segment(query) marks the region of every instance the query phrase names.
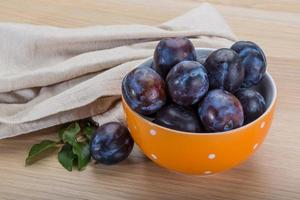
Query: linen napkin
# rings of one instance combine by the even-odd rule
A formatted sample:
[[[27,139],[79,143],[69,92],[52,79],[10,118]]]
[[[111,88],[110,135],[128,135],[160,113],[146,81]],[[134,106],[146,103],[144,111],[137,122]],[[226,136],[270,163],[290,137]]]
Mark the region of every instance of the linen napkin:
[[[137,25],[125,25],[97,26],[71,29],[46,26],[39,26],[26,24],[0,23],[0,139],[14,136],[34,131],[75,120],[93,116],[100,124],[110,121],[122,121],[123,115],[120,103],[121,83],[123,77],[140,63],[153,54],[154,49],[160,39],[171,37],[185,36],[190,38],[196,47],[208,47],[217,48],[230,46],[236,39],[234,35],[220,14],[210,4],[204,4],[176,18],[157,26]]]

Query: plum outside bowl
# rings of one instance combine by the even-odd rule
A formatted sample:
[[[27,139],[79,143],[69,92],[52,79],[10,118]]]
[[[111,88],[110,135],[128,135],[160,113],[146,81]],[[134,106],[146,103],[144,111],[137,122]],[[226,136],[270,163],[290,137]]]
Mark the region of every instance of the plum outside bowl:
[[[263,142],[268,132],[271,125],[274,112],[277,92],[275,84],[270,74],[267,72],[263,80],[254,88],[264,96],[267,105],[267,109],[264,114],[254,121],[241,127],[227,132],[211,133],[192,133],[179,131],[163,127],[152,122],[148,119],[132,110],[122,95],[122,103],[127,124],[134,141],[138,145],[145,155],[157,164],[168,169],[187,174],[204,175],[211,174],[224,171],[236,166],[250,157]],[[203,63],[208,54],[214,49],[204,49],[196,49],[198,61]],[[152,63],[152,57],[145,62],[136,67],[151,67]]]

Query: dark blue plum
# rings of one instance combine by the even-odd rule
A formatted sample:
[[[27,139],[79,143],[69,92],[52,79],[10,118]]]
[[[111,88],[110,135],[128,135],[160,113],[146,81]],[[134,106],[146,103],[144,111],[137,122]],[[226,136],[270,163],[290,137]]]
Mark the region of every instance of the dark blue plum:
[[[153,68],[164,78],[166,77],[168,73],[171,69],[173,67],[178,63],[185,60],[194,61],[196,61],[196,52],[194,47],[192,43],[189,39],[180,37],[178,38],[170,38],[161,40],[158,44],[154,52],[153,64]]]
[[[248,41],[240,41],[235,43],[234,43],[231,48],[232,49],[239,54],[239,55],[241,59],[241,64],[245,69],[245,76],[244,81],[242,85],[242,87],[248,88],[259,83],[262,78],[264,77],[266,70],[266,66],[267,64],[265,55],[261,48],[256,44],[252,42]]]
[[[171,104],[164,107],[159,111],[156,114],[155,119],[153,122],[162,126],[172,129],[189,132],[201,132],[202,128],[201,123],[196,114],[191,110],[182,106],[177,105],[173,104]]]
[[[95,132],[92,137],[90,144],[90,150],[92,158],[98,162],[105,164],[112,165],[110,164],[115,164],[127,158],[131,152],[134,146],[134,142],[127,128],[121,124],[117,122],[110,122],[99,127]]]
[[[249,123],[255,120],[259,117],[264,113],[266,109],[266,105],[264,97],[258,92],[252,89],[242,89],[236,93],[236,96],[240,101],[242,105],[244,113],[244,118],[245,124]]]
[[[140,67],[131,71],[123,80],[122,86],[122,90],[123,96],[130,107],[137,112],[143,115],[150,115],[156,112],[165,104],[166,100],[165,84],[164,81],[159,74],[150,68],[144,67]]]
[[[204,66],[199,63],[195,61],[182,61],[173,67],[168,74],[166,80],[169,94],[173,101],[179,105],[187,106],[195,104],[205,95],[208,90],[209,86],[209,82],[207,74]]]
[[[198,113],[203,125],[207,131],[212,132],[219,132],[228,131],[242,126],[244,121],[244,117],[242,105],[236,97],[230,93],[224,90],[220,89],[216,89],[208,92],[207,96],[203,100],[199,105]]]
[[[243,83],[245,71],[244,66],[240,65],[240,59],[238,54],[234,51],[226,48],[222,48],[215,51],[210,54],[206,60],[205,65],[207,72],[208,72],[210,88],[213,89],[223,89],[233,93],[237,91]]]

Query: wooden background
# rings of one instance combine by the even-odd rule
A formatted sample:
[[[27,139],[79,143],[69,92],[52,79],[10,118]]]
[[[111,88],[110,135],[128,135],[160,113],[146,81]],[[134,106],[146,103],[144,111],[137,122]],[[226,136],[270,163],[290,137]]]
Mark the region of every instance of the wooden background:
[[[300,62],[300,1],[296,0],[247,0],[243,1],[223,0],[212,0],[216,7],[224,16],[239,38],[256,41],[265,51],[268,58],[268,69],[275,79],[279,91],[276,115],[269,135],[264,144],[250,160],[238,167],[222,174],[203,177],[188,176],[176,174],[163,169],[143,157],[139,150],[135,149],[134,153],[122,164],[113,166],[91,165],[83,172],[68,172],[61,167],[54,156],[45,159],[30,167],[24,167],[24,160],[31,145],[40,140],[55,136],[55,129],[43,131],[0,141],[0,199],[44,200],[63,199],[69,200],[98,199],[171,199],[261,199],[300,199]],[[6,21],[39,24],[45,24],[66,27],[74,27],[101,24],[123,24],[138,23],[155,25],[172,18],[200,4],[198,0],[161,0],[157,1],[143,0],[116,1],[106,0],[62,0],[58,1],[48,0],[0,0],[0,21]]]

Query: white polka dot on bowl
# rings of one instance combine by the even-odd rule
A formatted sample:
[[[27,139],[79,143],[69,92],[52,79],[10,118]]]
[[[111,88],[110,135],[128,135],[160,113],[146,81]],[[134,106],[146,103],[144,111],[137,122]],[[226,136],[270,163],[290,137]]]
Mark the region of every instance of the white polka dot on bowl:
[[[203,172],[205,173],[203,174],[206,174],[207,175],[212,173],[213,172],[208,170]]]
[[[215,159],[216,157],[216,155],[212,153],[210,153],[209,155],[208,153],[208,158],[211,159]]]
[[[151,154],[151,157],[156,160],[157,158],[157,156],[153,154]]]
[[[264,122],[266,121],[263,121],[260,126],[260,128],[264,129],[262,128],[264,128],[266,123]]]
[[[155,131],[157,130],[151,129],[150,129],[149,133],[153,136],[155,136],[157,132]]]
[[[258,143],[257,143],[253,146],[253,150],[254,150],[258,147]]]

